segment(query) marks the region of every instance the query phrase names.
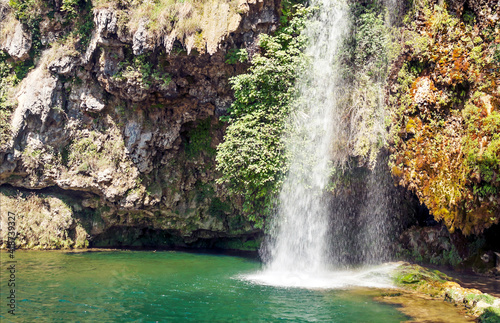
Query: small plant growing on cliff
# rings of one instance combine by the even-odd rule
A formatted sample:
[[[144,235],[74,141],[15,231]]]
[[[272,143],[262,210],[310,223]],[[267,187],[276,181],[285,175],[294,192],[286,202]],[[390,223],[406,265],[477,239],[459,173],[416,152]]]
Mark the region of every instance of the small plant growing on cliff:
[[[226,63],[229,64],[235,64],[238,62],[243,63],[247,61],[248,61],[248,53],[246,49],[230,49],[226,55]]]
[[[185,151],[188,158],[192,159],[197,157],[203,152],[207,153],[210,157],[211,156],[215,155],[215,149],[211,147],[212,137],[211,133],[212,127],[210,118],[207,118],[199,123],[197,126],[189,131],[185,144]]]
[[[149,61],[148,55],[145,54],[141,55],[135,56],[129,61],[124,61],[119,64],[120,70],[113,77],[114,79],[119,81],[130,80],[134,80],[140,83],[144,89],[149,89],[151,86],[156,85],[161,88],[165,88],[171,83],[171,76],[167,73],[163,73]]]
[[[15,77],[11,71],[11,66],[5,62],[7,55],[0,51],[0,147],[7,143],[10,139],[11,135],[10,122],[10,117],[12,113],[13,109],[13,105],[10,103],[8,93],[10,89],[13,85]]]
[[[75,18],[78,14],[79,0],[62,0],[61,10],[67,13],[69,19]]]
[[[23,23],[30,27],[36,27],[41,18],[42,13],[48,6],[47,2],[42,0],[10,0],[9,5],[14,11],[16,18]]]

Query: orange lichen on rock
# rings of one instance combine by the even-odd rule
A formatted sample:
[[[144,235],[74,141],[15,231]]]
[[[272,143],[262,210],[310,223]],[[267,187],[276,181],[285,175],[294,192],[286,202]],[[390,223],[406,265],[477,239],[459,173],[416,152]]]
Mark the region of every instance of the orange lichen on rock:
[[[390,93],[396,99],[391,107],[393,117],[392,124],[393,145],[391,171],[401,184],[414,191],[438,221],[442,221],[450,231],[459,230],[466,234],[476,234],[500,221],[500,86],[500,45],[496,45],[500,38],[500,22],[482,21],[480,26],[463,21],[458,17],[450,15],[447,10],[437,6],[422,8],[419,16],[425,22],[411,26],[406,34],[418,41],[408,41],[401,55],[407,59],[398,73],[398,87]],[[423,34],[430,39],[421,40]]]

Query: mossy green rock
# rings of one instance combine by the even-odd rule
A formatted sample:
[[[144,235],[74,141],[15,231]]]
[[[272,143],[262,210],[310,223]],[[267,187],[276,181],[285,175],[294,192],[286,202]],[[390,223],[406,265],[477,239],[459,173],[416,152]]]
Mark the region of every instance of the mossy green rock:
[[[437,270],[430,270],[420,266],[404,263],[393,272],[393,278],[396,285],[401,288],[414,291],[418,293],[424,294],[463,306],[469,314],[482,319],[494,319],[486,322],[494,322],[495,317],[500,312],[500,299],[484,293],[476,289],[471,289],[463,288],[457,283],[452,281],[450,277],[443,273]]]

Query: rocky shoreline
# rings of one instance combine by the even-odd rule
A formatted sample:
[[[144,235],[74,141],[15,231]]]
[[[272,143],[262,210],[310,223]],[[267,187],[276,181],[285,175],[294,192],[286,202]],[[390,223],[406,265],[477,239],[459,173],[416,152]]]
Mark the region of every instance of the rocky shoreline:
[[[459,313],[463,314],[465,320],[476,320],[479,322],[498,322],[500,319],[500,298],[495,297],[472,288],[464,288],[450,277],[440,271],[428,269],[418,265],[406,263],[402,263],[393,273],[393,278],[396,285],[407,293],[413,294],[408,301],[413,299],[415,296],[435,300],[443,301],[454,305]],[[405,306],[404,295],[397,292],[393,293],[388,293],[378,298],[382,301]],[[410,308],[409,312],[413,312]]]

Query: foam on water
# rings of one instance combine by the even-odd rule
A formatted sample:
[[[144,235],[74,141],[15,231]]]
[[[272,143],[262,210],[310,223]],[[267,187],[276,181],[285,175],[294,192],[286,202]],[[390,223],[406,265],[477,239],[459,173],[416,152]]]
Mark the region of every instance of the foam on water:
[[[347,270],[330,271],[326,270],[310,272],[287,270],[273,270],[265,269],[256,273],[239,276],[238,278],[257,284],[280,287],[291,288],[322,289],[342,289],[354,287],[387,288],[394,288],[390,275],[399,265],[399,263],[386,263],[381,265]]]

